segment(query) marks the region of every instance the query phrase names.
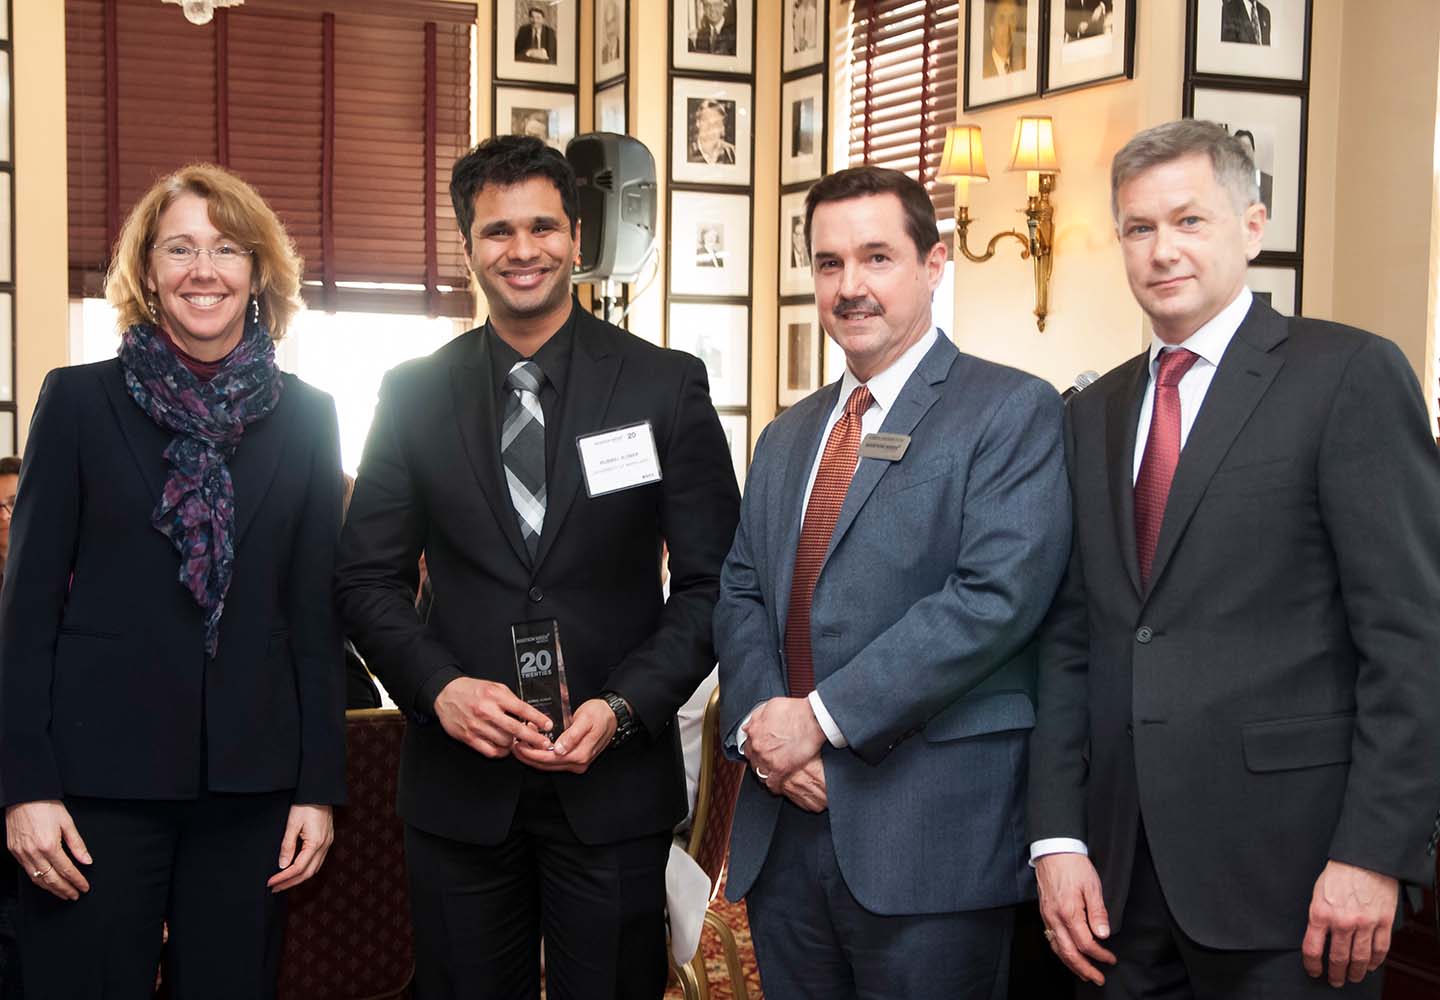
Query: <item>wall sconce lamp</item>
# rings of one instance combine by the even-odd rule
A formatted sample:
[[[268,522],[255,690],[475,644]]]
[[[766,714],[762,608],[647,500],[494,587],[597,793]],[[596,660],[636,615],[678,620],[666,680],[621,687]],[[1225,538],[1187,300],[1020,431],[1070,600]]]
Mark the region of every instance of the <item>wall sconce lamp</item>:
[[[1053,138],[1053,124],[1050,116],[1023,116],[1016,121],[1009,170],[1026,172],[1027,178],[1027,206],[1025,210],[1028,234],[1013,230],[1001,232],[991,238],[984,253],[978,255],[969,250],[967,238],[971,221],[968,208],[969,183],[989,181],[985,166],[980,127],[975,125],[948,126],[945,146],[937,178],[955,183],[956,223],[956,247],[965,258],[980,264],[994,256],[997,244],[1006,237],[1012,237],[1022,244],[1021,259],[1034,259],[1037,328],[1043,332],[1048,312],[1048,291],[1053,259],[1053,208],[1050,197],[1058,167]]]

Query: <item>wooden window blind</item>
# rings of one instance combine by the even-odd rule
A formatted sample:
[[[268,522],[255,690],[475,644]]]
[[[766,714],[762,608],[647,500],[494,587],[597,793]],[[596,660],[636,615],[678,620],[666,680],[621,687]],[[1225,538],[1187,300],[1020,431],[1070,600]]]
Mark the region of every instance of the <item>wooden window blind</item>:
[[[157,177],[195,160],[217,161],[254,184],[284,222],[305,261],[306,299],[322,308],[469,316],[474,313],[463,249],[448,196],[450,166],[471,145],[470,56],[476,5],[450,0],[249,0],[241,7],[218,10],[212,23],[201,28],[186,22],[177,7],[148,0],[66,0],[70,265],[72,295],[100,295],[109,252],[126,211]]]
[[[853,0],[852,22],[849,162],[853,165],[864,163],[896,169],[913,176],[928,188],[941,226],[953,220],[953,185],[935,180],[943,150],[947,126],[956,122],[958,70],[960,0]]]

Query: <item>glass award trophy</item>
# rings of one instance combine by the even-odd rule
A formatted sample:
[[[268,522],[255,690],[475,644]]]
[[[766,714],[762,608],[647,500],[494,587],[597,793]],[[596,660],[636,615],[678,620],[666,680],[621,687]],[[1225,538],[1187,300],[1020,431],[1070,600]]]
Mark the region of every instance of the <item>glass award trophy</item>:
[[[571,721],[571,710],[557,620],[548,620],[512,624],[512,637],[519,684],[519,697],[551,719],[553,727],[547,735],[553,740],[561,734]]]

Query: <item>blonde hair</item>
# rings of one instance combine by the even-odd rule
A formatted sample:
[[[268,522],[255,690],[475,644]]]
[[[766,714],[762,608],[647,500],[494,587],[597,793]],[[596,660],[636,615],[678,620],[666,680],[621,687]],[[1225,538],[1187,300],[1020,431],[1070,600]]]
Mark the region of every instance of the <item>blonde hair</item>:
[[[303,263],[279,219],[255,189],[231,172],[210,163],[190,164],[157,181],[134,205],[117,238],[105,284],[106,298],[118,311],[117,325],[122,331],[138,323],[155,323],[156,316],[147,291],[151,247],[161,214],[180,196],[189,192],[206,199],[211,222],[220,232],[253,252],[252,285],[260,310],[260,318],[274,341],[282,338],[294,314],[303,306],[300,291]]]

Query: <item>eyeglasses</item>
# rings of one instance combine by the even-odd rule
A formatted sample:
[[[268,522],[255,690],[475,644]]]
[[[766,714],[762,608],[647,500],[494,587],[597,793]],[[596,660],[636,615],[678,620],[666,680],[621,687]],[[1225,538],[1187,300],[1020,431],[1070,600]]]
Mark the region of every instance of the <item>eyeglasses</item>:
[[[0,501],[0,511],[7,517],[12,516],[16,501],[14,497]]]
[[[203,253],[209,255],[212,266],[219,270],[231,271],[242,267],[254,251],[228,243],[224,243],[211,249],[199,248],[181,244],[152,245],[151,250],[159,253],[160,259],[170,266],[178,270],[188,269],[196,264]]]

